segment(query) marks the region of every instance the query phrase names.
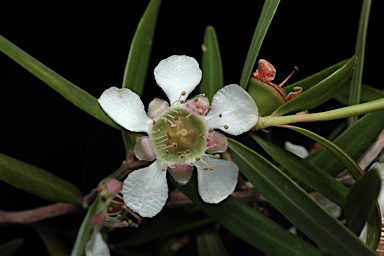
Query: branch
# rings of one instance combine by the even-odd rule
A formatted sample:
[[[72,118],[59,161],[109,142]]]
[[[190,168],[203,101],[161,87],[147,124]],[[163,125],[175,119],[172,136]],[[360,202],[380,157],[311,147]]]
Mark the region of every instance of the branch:
[[[77,205],[70,204],[64,203],[56,203],[49,205],[29,210],[19,211],[0,211],[0,223],[18,223],[22,224],[35,222],[49,218],[58,216],[81,210],[88,208],[93,201],[97,195],[98,189],[94,187],[88,194],[83,197],[83,202],[82,207]],[[110,178],[116,178],[123,177],[127,174],[137,169],[147,166],[150,163],[146,161],[124,161],[122,165],[113,173],[110,176]]]

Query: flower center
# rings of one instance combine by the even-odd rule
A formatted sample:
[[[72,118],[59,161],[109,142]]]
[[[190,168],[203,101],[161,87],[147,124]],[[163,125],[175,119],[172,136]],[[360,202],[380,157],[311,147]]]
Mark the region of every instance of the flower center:
[[[174,168],[180,164],[194,164],[196,158],[201,156],[205,152],[207,143],[208,127],[204,118],[198,115],[183,105],[176,105],[168,108],[166,112],[155,119],[149,133],[149,137],[157,158],[166,162],[167,165]]]

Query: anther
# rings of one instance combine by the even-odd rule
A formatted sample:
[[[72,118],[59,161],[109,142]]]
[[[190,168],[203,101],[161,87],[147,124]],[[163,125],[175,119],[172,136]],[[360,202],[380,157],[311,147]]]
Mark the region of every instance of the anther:
[[[215,129],[211,128],[210,127],[209,132],[213,132],[213,130]]]
[[[200,161],[202,159],[200,157],[196,157],[195,159],[196,161]]]
[[[185,93],[187,92],[183,91],[181,93],[182,96],[185,96],[187,94]]]
[[[203,170],[208,170],[210,168],[206,167],[203,167]]]
[[[180,104],[184,104],[185,102],[185,100],[180,100]]]
[[[209,170],[213,170],[215,168],[213,166],[209,166]]]
[[[181,152],[177,152],[178,157],[179,156],[183,154]]]
[[[222,118],[222,114],[220,112],[219,117]]]
[[[169,154],[169,150],[165,150],[165,154]]]
[[[157,124],[156,123],[156,121],[154,120],[152,120],[153,125]]]
[[[227,129],[230,127],[228,125],[224,125],[224,128]]]
[[[176,116],[173,117],[174,120],[178,120],[178,117]]]
[[[216,154],[215,157],[216,159],[220,159],[220,155],[218,154]]]
[[[196,98],[195,97],[194,102],[197,102],[198,100],[198,98]]]
[[[186,150],[185,153],[185,154],[189,154],[191,151],[190,150]]]

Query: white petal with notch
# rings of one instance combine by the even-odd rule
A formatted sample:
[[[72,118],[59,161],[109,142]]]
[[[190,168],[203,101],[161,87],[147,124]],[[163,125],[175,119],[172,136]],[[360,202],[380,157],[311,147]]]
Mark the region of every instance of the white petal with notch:
[[[100,105],[105,112],[109,116],[117,123],[126,129],[130,131],[137,132],[147,132],[152,121],[147,115],[145,111],[144,106],[140,98],[137,94],[126,88],[118,89],[120,88],[112,87],[103,92],[98,101]]]
[[[180,99],[185,100],[188,96],[200,82],[202,77],[202,72],[197,61],[193,58],[188,56],[180,55],[182,56],[174,55],[161,61],[157,66],[154,71],[154,75],[157,83],[163,90],[167,96],[171,104],[177,101],[180,97],[182,92],[184,91],[187,93]]]
[[[166,171],[161,171],[161,162],[157,160],[148,167],[136,170],[129,174],[127,178],[125,179],[122,192],[124,201],[128,207],[143,217],[152,217],[159,213],[164,206],[168,197],[168,187],[166,177]]]
[[[232,135],[238,135],[249,130],[257,123],[258,117],[258,109],[254,101],[246,91],[236,84],[230,84],[219,90],[214,96],[212,102],[211,109],[206,116],[207,121],[210,128],[216,128]]]
[[[230,161],[220,159],[216,159],[211,157],[206,156],[201,159],[204,161],[196,161],[195,166],[197,167],[198,175],[198,190],[201,197],[204,202],[216,204],[227,198],[235,189],[236,185],[238,181],[238,169],[237,165]],[[213,166],[213,170],[204,170],[202,169],[207,166]]]

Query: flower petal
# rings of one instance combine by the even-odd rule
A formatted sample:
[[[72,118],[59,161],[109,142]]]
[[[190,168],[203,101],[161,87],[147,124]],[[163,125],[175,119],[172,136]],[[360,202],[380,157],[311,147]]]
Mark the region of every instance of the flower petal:
[[[190,93],[191,93],[201,80],[202,72],[197,62],[194,58],[187,56],[181,56],[173,55],[161,61],[157,66],[154,71],[155,78],[157,83],[163,90],[167,96],[171,104],[179,100],[183,91],[186,93],[181,99],[185,100]]]
[[[284,146],[285,149],[290,152],[301,158],[303,158],[307,157],[309,153],[308,152],[305,147],[298,145],[292,143],[288,141],[285,141]]]
[[[219,132],[213,131],[208,134],[208,138],[209,140],[207,144],[207,148],[206,152],[209,153],[222,153],[226,151],[228,147],[228,142],[226,136]]]
[[[235,189],[238,179],[238,169],[237,165],[230,161],[219,159],[214,158],[205,156],[200,161],[196,161],[195,165],[196,165],[198,173],[198,187],[199,193],[203,201],[208,203],[212,203],[216,204],[227,198]],[[202,168],[212,166],[214,170],[205,170]]]
[[[246,91],[236,84],[231,84],[222,88],[214,95],[211,107],[211,109],[206,116],[207,121],[210,128],[217,128],[232,135],[238,135],[249,130],[257,123],[258,117],[258,109],[254,101]]]
[[[195,166],[185,164],[181,164],[174,168],[168,167],[168,170],[169,172],[172,176],[179,184],[184,185],[188,183],[191,177],[194,167]]]
[[[150,140],[148,136],[142,136],[137,139],[137,142],[134,147],[134,152],[136,157],[140,160],[153,161],[156,157],[152,146]]]
[[[140,98],[137,94],[126,88],[120,89],[115,87],[111,87],[102,93],[99,99],[99,102],[104,111],[117,123],[122,126],[126,129],[130,131],[137,132],[147,132],[152,121],[147,115],[144,109],[144,106]]]
[[[148,116],[153,119],[160,115],[163,112],[167,109],[168,109],[169,105],[168,102],[158,98],[156,98],[150,102],[148,109]]]
[[[101,234],[100,231],[100,227],[95,227],[91,238],[89,242],[86,244],[85,253],[86,256],[98,256],[102,255],[105,256],[109,256],[110,254],[109,248],[103,239]]]
[[[196,113],[203,116],[204,115],[206,114],[209,108],[209,100],[205,95],[201,94],[195,96],[186,102],[186,107]]]
[[[166,177],[166,171],[162,171],[161,162],[157,160],[148,167],[136,170],[129,174],[127,178],[125,179],[122,192],[123,194],[124,201],[128,207],[143,217],[152,217],[159,213],[164,206],[168,197],[168,187]]]

